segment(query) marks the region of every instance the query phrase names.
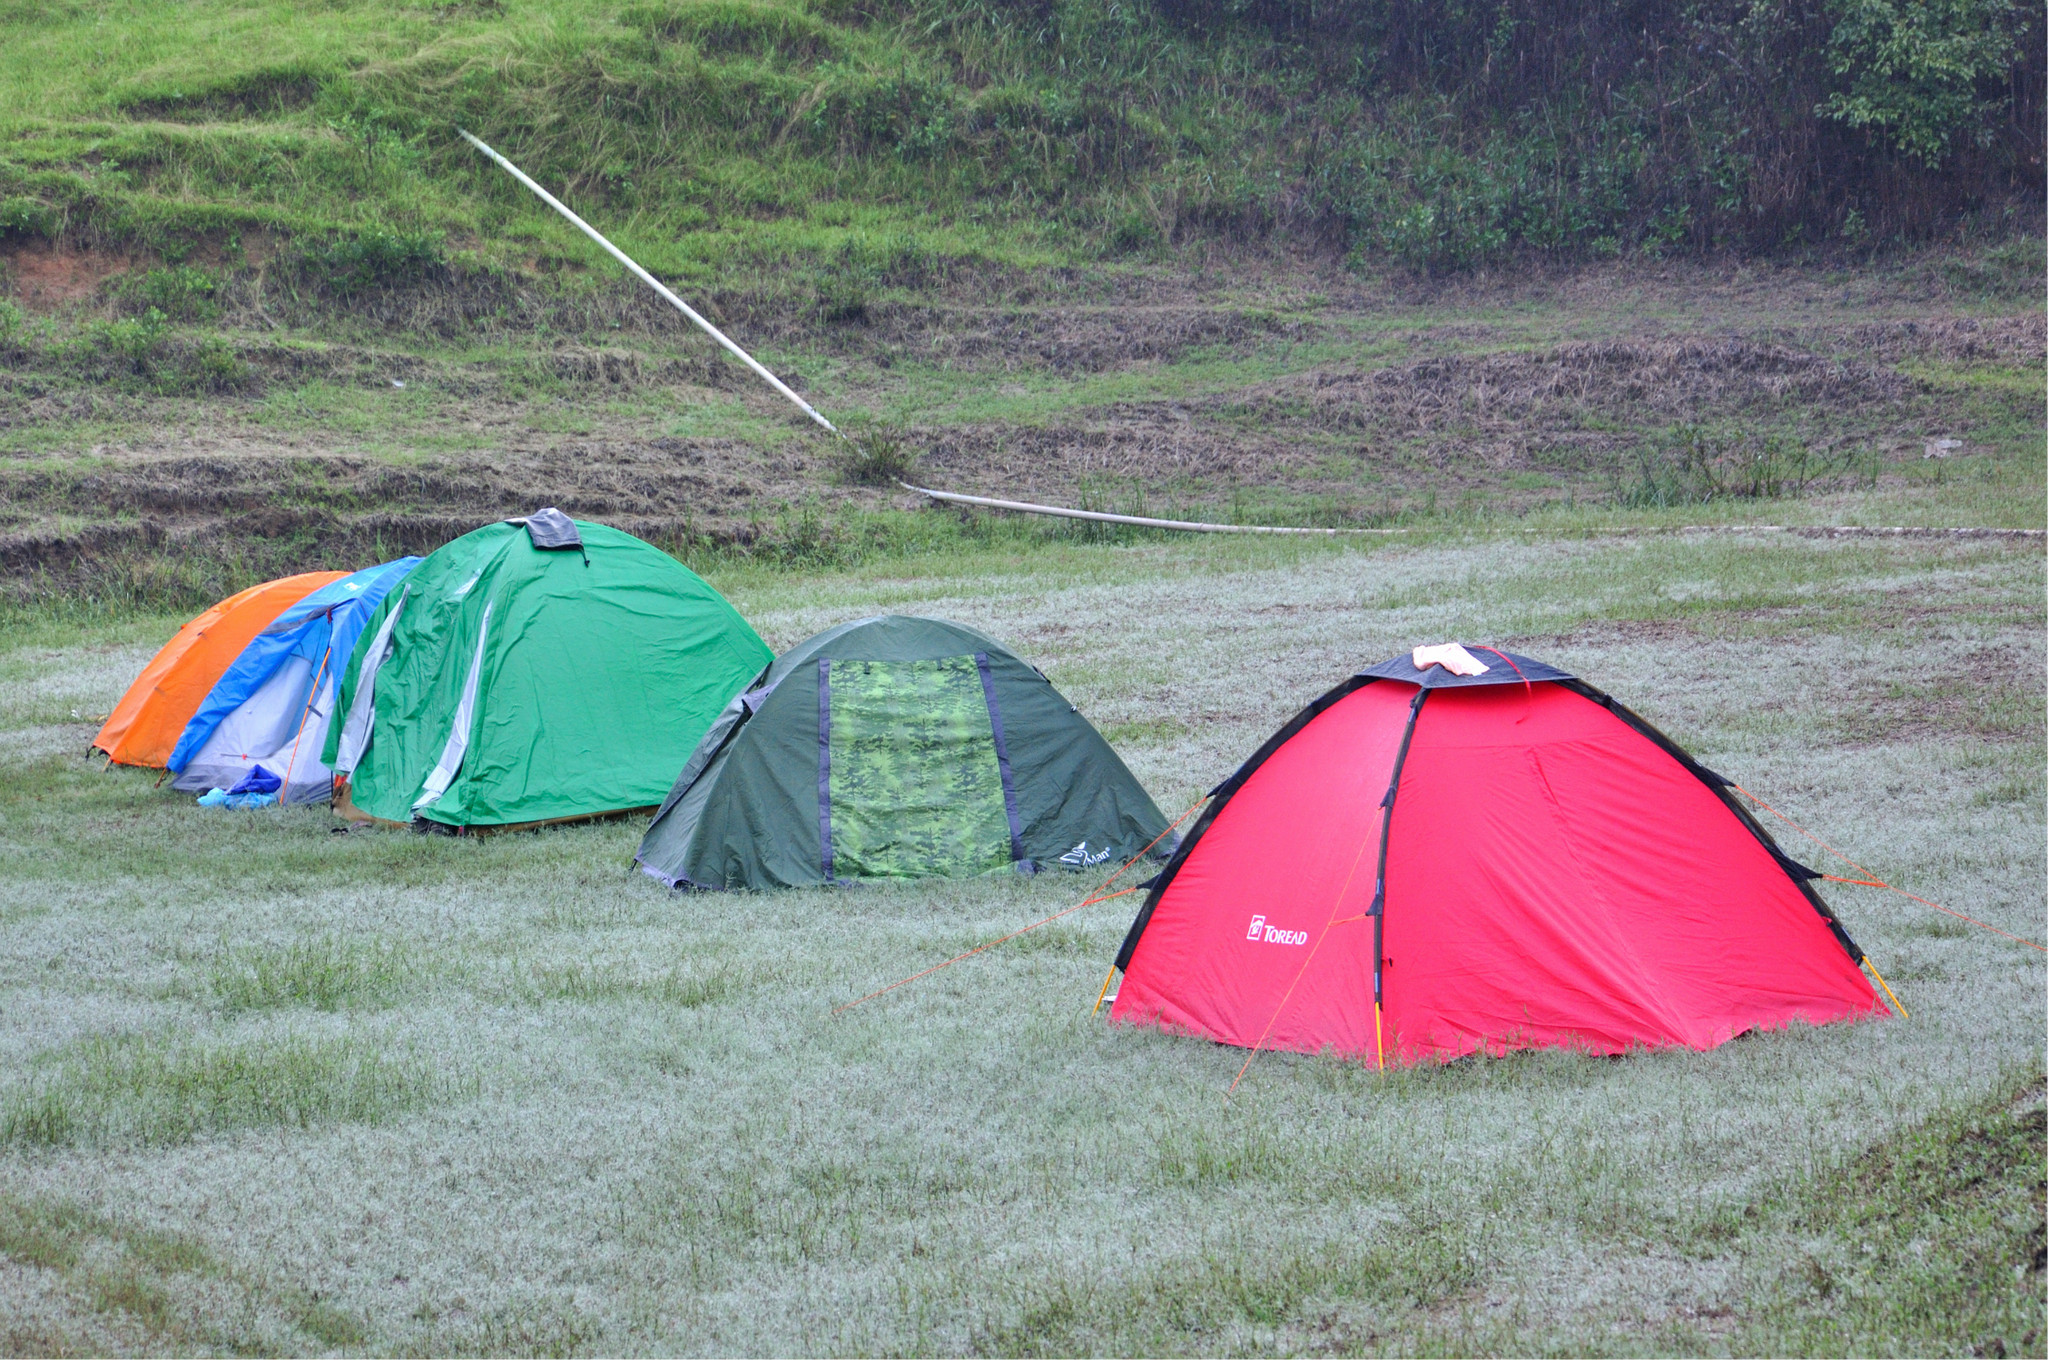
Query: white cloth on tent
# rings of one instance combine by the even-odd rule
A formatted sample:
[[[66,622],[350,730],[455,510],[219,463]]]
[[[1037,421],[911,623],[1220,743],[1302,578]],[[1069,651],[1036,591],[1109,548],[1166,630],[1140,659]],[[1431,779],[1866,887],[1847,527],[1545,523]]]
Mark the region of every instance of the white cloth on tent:
[[[447,791],[462,765],[470,738],[493,606],[487,603],[480,621],[475,652],[441,757],[426,779],[420,794],[411,807],[415,814],[432,805]]]
[[[375,714],[374,700],[376,675],[392,650],[392,636],[407,602],[407,587],[402,588],[398,600],[390,609],[372,640],[358,674],[352,705],[345,719],[337,750],[336,769],[344,775],[352,775],[371,739]]]
[[[1490,668],[1473,656],[1460,644],[1440,644],[1414,648],[1411,655],[1412,663],[1418,671],[1427,669],[1433,665],[1439,665],[1458,676],[1478,676],[1487,673]]]

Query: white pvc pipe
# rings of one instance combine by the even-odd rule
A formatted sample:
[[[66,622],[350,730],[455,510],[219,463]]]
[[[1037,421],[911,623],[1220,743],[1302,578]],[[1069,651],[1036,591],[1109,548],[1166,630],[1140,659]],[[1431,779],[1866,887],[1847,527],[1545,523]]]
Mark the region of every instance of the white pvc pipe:
[[[458,128],[459,134],[512,175],[675,307],[687,318],[740,360],[825,430],[836,435],[841,434],[834,425],[749,354],[571,210],[499,153],[465,130]]]
[[[1193,532],[1316,535],[1371,534],[1403,534],[1407,529],[1331,528],[1249,526],[1161,519],[1072,509],[945,492],[915,486],[899,480],[898,486],[938,501],[1028,513],[1095,521]]]
[[[510,161],[464,129],[456,129],[463,138],[503,168],[628,269],[825,430],[845,439],[832,423],[726,335]],[[898,485],[935,500],[1027,513],[1192,532],[1315,535],[1398,535],[1413,531],[1405,528],[1319,528],[1229,525],[1111,514],[959,494],[918,487],[899,480]],[[2023,529],[1752,525],[1695,525],[1661,529],[1618,528],[1587,530],[1591,533],[1680,532],[1785,532],[1856,536],[2043,537],[2045,531]],[[1526,528],[1520,532],[1555,532]]]
[[[2009,538],[2028,539],[2048,536],[2048,531],[2033,529],[1966,527],[1711,524],[1668,526],[1588,526],[1579,530],[1510,526],[1506,532],[1554,535],[1617,536],[1696,533],[1781,533],[1810,536],[1850,537]],[[1165,529],[1212,533],[1400,535],[1422,531],[1413,527],[1379,528],[1324,528],[1247,526],[1161,519],[1082,510],[939,491],[897,481],[905,490],[939,501],[1018,512]]]

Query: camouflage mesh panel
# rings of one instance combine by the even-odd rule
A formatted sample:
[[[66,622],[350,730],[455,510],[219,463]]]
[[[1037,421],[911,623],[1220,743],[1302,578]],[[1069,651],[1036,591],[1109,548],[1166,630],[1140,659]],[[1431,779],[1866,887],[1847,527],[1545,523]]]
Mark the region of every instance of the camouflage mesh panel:
[[[974,659],[969,656],[912,662],[834,661],[831,666],[830,795],[835,876],[845,877],[961,876],[1003,869],[1011,863],[1009,832],[996,750],[984,692]]]

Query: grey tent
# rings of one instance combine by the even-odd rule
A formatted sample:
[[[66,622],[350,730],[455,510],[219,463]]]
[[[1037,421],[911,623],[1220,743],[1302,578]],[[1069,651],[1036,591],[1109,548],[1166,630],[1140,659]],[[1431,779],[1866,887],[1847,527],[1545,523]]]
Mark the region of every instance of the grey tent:
[[[1040,673],[995,642],[964,626],[936,620],[888,615],[845,624],[814,636],[779,656],[761,677],[728,705],[697,747],[642,840],[636,858],[646,873],[672,886],[761,888],[877,878],[952,877],[1062,865],[1087,868],[1135,856],[1166,829],[1166,819],[1105,740]],[[1163,840],[1152,852],[1163,859],[1174,848]]]

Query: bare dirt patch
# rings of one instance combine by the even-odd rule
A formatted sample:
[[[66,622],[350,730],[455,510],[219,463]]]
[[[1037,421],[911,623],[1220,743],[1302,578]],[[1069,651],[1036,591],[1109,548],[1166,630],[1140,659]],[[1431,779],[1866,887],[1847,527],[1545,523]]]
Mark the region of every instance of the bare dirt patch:
[[[29,311],[45,314],[67,309],[94,298],[107,280],[128,271],[136,262],[127,254],[38,243],[20,244],[0,254],[0,279],[8,283],[15,298]]]
[[[1802,440],[1820,456],[1875,438],[1890,446],[1914,441],[1920,383],[1888,366],[1835,358],[1790,344],[1734,339],[1578,343],[1527,352],[1446,355],[1382,367],[1328,366],[1189,401],[1120,402],[1100,410],[1089,423],[1030,428],[972,428],[932,434],[927,465],[981,489],[1044,494],[1097,477],[1153,483],[1210,482],[1210,498],[1230,487],[1256,485],[1382,501],[1426,487],[1445,493],[1500,486],[1501,474],[1518,471],[1597,479],[1615,472],[1623,455],[1677,426],[1698,422],[1806,425]]]
[[[879,360],[885,368],[904,359],[998,371],[1107,372],[1136,364],[1173,363],[1200,349],[1239,354],[1272,341],[1300,342],[1327,336],[1329,328],[1316,322],[1260,309],[1183,303],[1179,305],[1083,306],[1068,308],[927,306],[892,304],[874,306],[863,323],[830,327],[821,334],[835,352]]]
[[[1885,367],[1843,361],[1784,345],[1741,340],[1615,341],[1561,346],[1546,352],[1443,357],[1367,371],[1325,370],[1289,376],[1210,403],[1213,409],[1263,424],[1426,437],[1451,428],[1469,433],[1491,460],[1504,465],[1541,446],[1596,453],[1641,437],[1641,429],[1702,419],[1775,414],[1794,407],[1851,415],[1903,400],[1914,389],[1911,381]]]
[[[1853,692],[1854,701],[1835,715],[1834,725],[1845,744],[1864,745],[1917,740],[1952,740],[1959,732],[1990,741],[2038,740],[2048,711],[2040,685],[2041,659],[2037,650],[2008,647],[1987,648],[1957,655],[1951,672],[1902,680],[1868,680],[1859,682]]]
[[[1867,362],[1892,363],[1915,359],[1955,363],[2037,367],[2048,362],[2048,312],[2006,317],[1936,317],[1894,320],[1817,333],[1813,340],[1835,352],[1859,354]]]

